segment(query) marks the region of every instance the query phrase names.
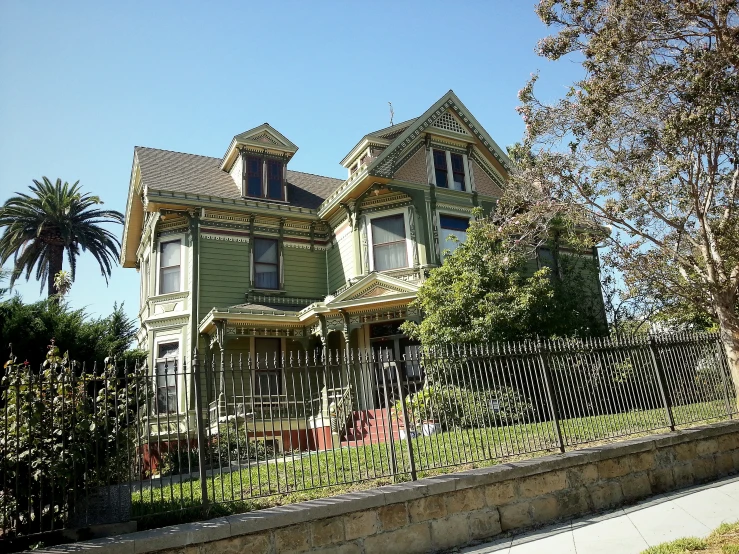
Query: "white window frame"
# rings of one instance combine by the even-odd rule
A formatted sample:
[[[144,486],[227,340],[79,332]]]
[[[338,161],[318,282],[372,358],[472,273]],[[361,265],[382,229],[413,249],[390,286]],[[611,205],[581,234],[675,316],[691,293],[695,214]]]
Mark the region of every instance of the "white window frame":
[[[159,238],[157,242],[156,255],[156,271],[155,284],[156,296],[160,296],[166,294],[176,294],[188,291],[185,277],[185,264],[186,260],[185,255],[185,234],[174,234]],[[168,293],[161,293],[161,246],[166,243],[176,241],[180,240],[180,290]]]
[[[184,343],[181,332],[163,335],[155,337],[152,354],[153,361],[152,368],[152,378],[154,391],[154,407],[157,409],[152,413],[159,414],[159,418],[166,418],[168,414],[179,414],[183,413],[182,399],[183,395],[182,392],[185,382],[183,379],[183,352],[182,346]],[[178,354],[176,358],[177,369],[175,376],[176,383],[175,388],[175,412],[158,412],[157,398],[158,386],[157,380],[158,376],[157,371],[157,364],[160,359],[158,355],[160,346],[175,343],[178,345]]]
[[[437,227],[439,231],[439,243],[440,254],[449,249],[446,245],[446,241],[442,240],[442,233],[441,216],[447,216],[461,219],[464,218],[468,220],[468,229],[471,224],[473,220],[472,215],[467,213],[462,213],[447,211],[437,211],[436,217]],[[463,243],[458,243],[457,247],[461,244]],[[443,241],[444,245],[441,245]]]
[[[370,271],[375,271],[374,250],[374,243],[372,233],[372,220],[389,216],[403,214],[406,248],[406,255],[407,265],[403,267],[390,270],[382,270],[385,271],[393,271],[413,267],[413,244],[410,238],[408,209],[406,207],[382,211],[367,215],[366,224],[366,232],[368,239],[367,247],[369,251],[369,259]]]
[[[461,153],[463,160],[463,167],[465,172],[464,181],[464,190],[459,191],[451,187],[453,181],[453,172],[451,160],[451,151],[446,148],[431,143],[429,150],[429,172],[433,185],[438,188],[456,192],[460,192],[473,193],[472,186],[471,173],[472,169],[468,157],[466,153]],[[447,178],[449,186],[443,188],[437,184],[436,177],[436,171],[434,157],[434,150],[442,151],[445,153],[447,169]]]
[[[145,306],[150,295],[150,257],[148,256],[143,257],[139,267],[141,272],[140,293],[140,311]]]

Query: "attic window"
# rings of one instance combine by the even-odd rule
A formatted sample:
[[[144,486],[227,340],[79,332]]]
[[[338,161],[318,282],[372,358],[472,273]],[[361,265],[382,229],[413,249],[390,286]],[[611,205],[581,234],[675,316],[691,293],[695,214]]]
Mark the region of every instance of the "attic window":
[[[283,176],[284,164],[282,161],[251,156],[246,156],[244,166],[244,196],[277,200],[284,200],[284,180]]]

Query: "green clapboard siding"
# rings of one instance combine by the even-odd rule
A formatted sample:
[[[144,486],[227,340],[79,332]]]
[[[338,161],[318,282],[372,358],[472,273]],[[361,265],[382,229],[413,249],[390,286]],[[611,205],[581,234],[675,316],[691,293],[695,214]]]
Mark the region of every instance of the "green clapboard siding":
[[[329,291],[334,291],[345,284],[346,280],[346,272],[341,257],[341,251],[339,245],[336,244],[327,250],[328,275]]]
[[[204,314],[212,308],[217,307],[221,308],[244,303],[245,299],[245,294],[249,287],[249,245],[245,242],[241,242],[205,239],[200,240],[200,313]]]
[[[326,252],[322,250],[313,250],[300,248],[284,247],[283,252],[284,274],[284,288],[289,296],[316,298],[323,298],[327,293],[326,262]]]

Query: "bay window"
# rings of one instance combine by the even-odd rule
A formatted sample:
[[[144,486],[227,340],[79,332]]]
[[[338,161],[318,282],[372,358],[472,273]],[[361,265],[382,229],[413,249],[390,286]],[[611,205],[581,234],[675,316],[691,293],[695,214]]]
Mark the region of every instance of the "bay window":
[[[404,218],[403,213],[389,216],[371,219],[372,244],[374,264],[374,269],[379,271],[408,267],[406,236]]]
[[[469,225],[469,219],[467,218],[440,214],[440,227],[441,251],[448,250],[453,253],[458,246],[466,240],[466,231]],[[457,240],[451,239],[454,236]]]
[[[253,242],[254,280],[254,286],[259,289],[279,289],[279,262],[278,241],[275,239],[255,238]]]
[[[181,291],[181,240],[175,240],[166,242],[160,244],[160,258],[159,263],[160,267],[159,278],[159,294],[164,294]]]

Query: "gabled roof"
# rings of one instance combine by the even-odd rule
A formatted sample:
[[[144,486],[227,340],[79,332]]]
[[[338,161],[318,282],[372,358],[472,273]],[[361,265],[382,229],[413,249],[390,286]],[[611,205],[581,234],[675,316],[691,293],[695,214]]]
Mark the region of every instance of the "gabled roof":
[[[325,302],[325,307],[331,309],[347,307],[360,304],[373,303],[378,301],[403,300],[415,297],[418,290],[418,286],[409,282],[378,272],[371,272],[332,299]]]
[[[298,147],[268,123],[265,123],[237,135],[232,140],[222,160],[221,169],[229,171],[237,152],[240,147],[252,148],[262,150],[270,150],[285,155],[289,158],[297,152]]]
[[[368,167],[369,174],[388,178],[392,177],[395,162],[406,148],[440,117],[449,110],[453,111],[456,117],[469,127],[473,134],[503,167],[507,171],[511,166],[511,162],[506,154],[489,135],[459,99],[451,89],[442,97],[422,115],[407,126],[380,154]]]
[[[242,199],[241,191],[230,175],[221,169],[222,159],[144,147],[135,147],[135,156],[138,161],[143,185],[151,190],[193,194],[230,199]],[[343,181],[339,179],[287,170],[287,184],[289,204],[315,210],[330,193],[334,191]]]

